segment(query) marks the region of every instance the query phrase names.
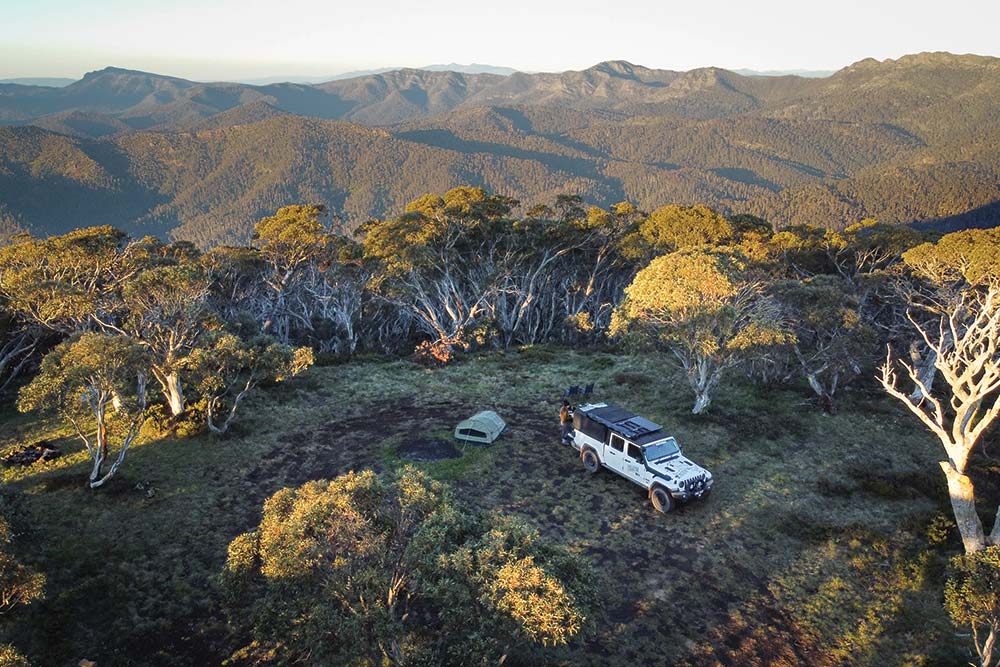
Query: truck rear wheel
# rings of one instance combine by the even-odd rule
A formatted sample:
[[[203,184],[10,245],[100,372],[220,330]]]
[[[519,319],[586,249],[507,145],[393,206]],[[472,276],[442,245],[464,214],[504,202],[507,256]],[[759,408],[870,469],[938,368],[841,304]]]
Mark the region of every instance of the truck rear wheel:
[[[598,472],[600,468],[600,461],[596,453],[591,449],[585,449],[581,455],[582,462],[586,470],[591,474]]]
[[[654,486],[650,488],[649,495],[650,500],[655,509],[662,513],[668,513],[675,507],[675,501],[667,490],[661,486]]]

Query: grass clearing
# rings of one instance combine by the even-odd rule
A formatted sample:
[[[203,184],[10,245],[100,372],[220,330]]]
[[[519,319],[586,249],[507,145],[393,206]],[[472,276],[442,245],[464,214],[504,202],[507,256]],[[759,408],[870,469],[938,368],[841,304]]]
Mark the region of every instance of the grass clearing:
[[[492,446],[458,445],[461,457],[413,464],[448,482],[462,503],[524,516],[547,536],[587,556],[594,565],[601,601],[591,635],[563,649],[536,656],[533,664],[622,665],[637,663],[695,665],[960,665],[967,649],[948,623],[941,601],[943,564],[959,547],[936,464],[939,446],[909,417],[875,392],[858,389],[845,395],[839,415],[822,415],[799,388],[765,388],[738,381],[724,388],[705,416],[690,415],[691,398],[682,379],[663,360],[538,346],[510,352],[469,355],[453,366],[431,370],[404,360],[369,360],[320,368],[249,398],[235,432],[228,437],[161,438],[149,430],[142,437],[111,486],[95,493],[85,489],[86,456],[55,422],[8,414],[2,447],[55,438],[66,455],[50,464],[3,470],[4,482],[23,493],[32,528],[27,560],[49,577],[46,600],[20,612],[12,641],[39,665],[73,665],[85,657],[102,665],[207,665],[220,663],[235,646],[220,615],[216,580],[232,538],[258,523],[263,500],[282,487],[366,468],[384,472],[406,464],[399,448],[414,438],[450,440],[455,423],[481,409],[497,410],[509,427]],[[711,469],[717,480],[711,497],[665,516],[654,512],[641,489],[607,471],[589,478],[572,449],[559,444],[557,409],[564,386],[596,382],[596,399],[620,403],[668,427],[693,459]]]

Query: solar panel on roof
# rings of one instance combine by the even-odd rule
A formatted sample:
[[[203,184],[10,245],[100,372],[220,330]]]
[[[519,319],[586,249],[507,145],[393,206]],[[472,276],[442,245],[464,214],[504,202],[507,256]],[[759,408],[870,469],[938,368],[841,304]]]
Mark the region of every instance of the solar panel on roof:
[[[662,430],[661,426],[634,413],[614,405],[595,406],[587,411],[588,416],[605,425],[628,438],[633,440],[646,434]]]
[[[647,433],[661,429],[661,426],[651,421],[640,416],[636,416],[623,423],[627,427],[641,433]]]
[[[619,407],[611,405],[607,405],[602,407],[591,410],[589,414],[606,421],[612,424],[616,424],[637,416],[634,413]]]

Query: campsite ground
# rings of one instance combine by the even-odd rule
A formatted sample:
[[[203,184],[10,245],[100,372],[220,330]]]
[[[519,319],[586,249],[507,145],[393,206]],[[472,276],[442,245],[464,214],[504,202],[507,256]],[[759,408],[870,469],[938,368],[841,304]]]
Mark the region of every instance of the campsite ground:
[[[4,480],[20,492],[31,562],[48,576],[47,599],[20,613],[13,641],[39,665],[75,665],[84,657],[101,665],[206,665],[219,663],[234,648],[219,609],[216,582],[230,539],[256,525],[263,500],[282,487],[365,468],[386,471],[405,464],[416,449],[420,467],[451,484],[462,503],[523,516],[548,538],[569,546],[591,560],[601,601],[588,635],[573,645],[530,658],[568,665],[680,664],[685,665],[962,665],[967,642],[949,625],[941,604],[945,563],[959,547],[937,465],[938,445],[867,380],[845,392],[838,415],[822,415],[802,388],[763,388],[740,380],[723,389],[706,416],[692,416],[687,386],[659,359],[545,348],[476,355],[443,369],[426,369],[405,360],[370,359],[313,369],[293,381],[259,392],[245,407],[236,432],[227,437],[159,437],[151,426],[108,489],[85,491],[86,454],[54,423],[4,412],[5,432],[0,448],[51,438],[70,454],[47,464],[3,470]],[[590,478],[571,449],[558,443],[557,402],[563,385],[596,382],[596,398],[619,403],[668,426],[690,457],[713,471],[717,482],[711,497],[664,516],[654,512],[641,489],[606,471]],[[467,446],[460,457],[428,462],[434,440],[448,441],[455,422],[480,409],[495,409],[509,428],[493,447]]]

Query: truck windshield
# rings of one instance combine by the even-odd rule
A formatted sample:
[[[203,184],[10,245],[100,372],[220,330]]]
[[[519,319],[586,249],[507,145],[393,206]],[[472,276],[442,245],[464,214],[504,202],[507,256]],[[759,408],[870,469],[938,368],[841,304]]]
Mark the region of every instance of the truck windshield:
[[[675,455],[679,452],[679,448],[675,439],[671,437],[665,440],[649,445],[644,448],[644,453],[646,460],[653,461]]]

